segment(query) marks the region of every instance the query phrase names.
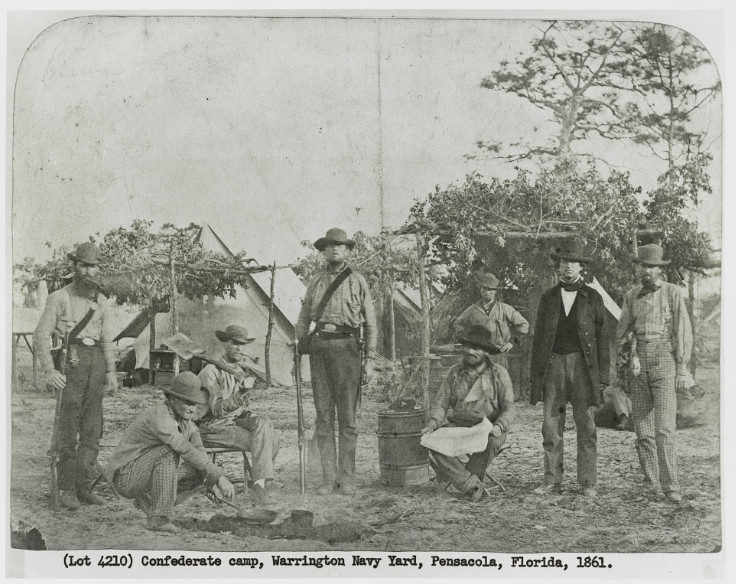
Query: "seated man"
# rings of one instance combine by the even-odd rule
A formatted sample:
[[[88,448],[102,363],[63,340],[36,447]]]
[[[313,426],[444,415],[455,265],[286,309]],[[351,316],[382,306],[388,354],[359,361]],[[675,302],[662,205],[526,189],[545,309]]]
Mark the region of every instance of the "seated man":
[[[171,521],[178,488],[177,482],[190,484],[200,482],[206,476],[207,485],[215,495],[230,499],[234,497],[234,487],[226,477],[222,469],[211,462],[206,454],[196,425],[192,420],[198,403],[202,403],[206,400],[198,377],[190,372],[183,372],[176,376],[170,386],[164,388],[167,400],[141,413],[126,430],[119,444],[113,452],[108,467],[108,476],[112,477],[114,485],[123,496],[135,499],[135,506],[147,514],[146,527],[151,530],[174,533],[178,530]],[[185,459],[181,469],[177,470],[181,458]]]
[[[251,492],[254,502],[267,505],[271,500],[266,490],[281,488],[282,484],[274,480],[273,461],[278,451],[278,441],[272,422],[265,416],[252,413],[249,409],[249,389],[253,387],[253,377],[236,378],[233,374],[221,369],[210,363],[198,373],[202,385],[209,393],[209,400],[196,414],[203,442],[206,447],[234,448],[252,454],[253,488]],[[222,343],[224,350],[224,363],[231,368],[240,369],[240,363],[243,358],[242,347],[252,341],[244,327],[230,324],[224,331],[217,330],[215,334]]]
[[[485,450],[471,454],[467,463],[463,464],[458,457],[448,456],[435,451],[431,452],[437,464],[437,479],[439,484],[451,482],[464,498],[477,502],[481,499],[486,468],[499,452],[506,439],[515,411],[514,397],[510,377],[503,367],[490,361],[490,355],[499,353],[499,348],[492,343],[490,331],[481,325],[472,325],[460,333],[458,339],[462,345],[463,361],[452,367],[443,381],[430,412],[430,418],[422,433],[430,433],[442,426],[447,415],[448,419],[446,426],[464,425],[462,420],[470,420],[475,417],[480,422],[485,416],[492,424]],[[448,417],[448,409],[453,411]]]

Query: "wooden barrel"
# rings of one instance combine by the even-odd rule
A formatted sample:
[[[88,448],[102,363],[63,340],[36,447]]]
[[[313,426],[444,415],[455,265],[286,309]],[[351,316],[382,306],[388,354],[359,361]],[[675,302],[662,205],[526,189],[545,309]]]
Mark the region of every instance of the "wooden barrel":
[[[428,451],[420,444],[421,430],[424,426],[425,411],[421,408],[416,410],[402,411],[385,410],[378,413],[378,423],[377,428],[380,472],[382,480],[390,486],[405,486],[422,484],[429,480],[429,462]]]

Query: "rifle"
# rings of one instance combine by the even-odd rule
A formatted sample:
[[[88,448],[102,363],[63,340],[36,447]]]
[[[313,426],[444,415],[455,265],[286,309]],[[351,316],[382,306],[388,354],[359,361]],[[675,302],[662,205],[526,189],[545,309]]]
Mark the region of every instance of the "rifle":
[[[363,363],[365,341],[364,340],[364,327],[360,325],[357,339],[359,351],[359,378],[358,382],[357,405],[359,407],[361,402],[362,394],[362,388],[364,376],[364,372]]]
[[[50,458],[51,482],[51,494],[52,510],[57,512],[61,510],[61,505],[58,478],[58,464],[60,460],[58,444],[59,435],[60,415],[63,391],[63,388],[57,391],[51,445],[48,454]],[[67,363],[67,356],[69,344],[70,331],[66,332],[60,351],[60,356],[59,371],[62,375],[66,375]]]
[[[304,427],[303,410],[301,379],[301,356],[299,350],[299,341],[295,338],[294,345],[294,360],[295,374],[294,372],[297,396],[297,420],[298,438],[299,458],[300,472],[299,476],[300,494],[306,494],[306,466],[307,444]]]

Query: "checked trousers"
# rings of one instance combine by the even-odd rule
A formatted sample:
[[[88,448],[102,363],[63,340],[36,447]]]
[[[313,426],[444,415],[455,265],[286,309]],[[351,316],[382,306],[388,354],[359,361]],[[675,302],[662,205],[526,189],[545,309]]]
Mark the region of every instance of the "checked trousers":
[[[186,462],[179,467],[179,455],[168,446],[162,445],[151,448],[138,458],[130,462],[116,471],[113,481],[123,497],[137,499],[147,516],[172,517],[177,490],[188,490],[197,486],[203,482],[205,476]]]
[[[675,439],[677,400],[675,387],[676,369],[671,342],[666,337],[655,341],[645,342],[639,340],[637,350],[641,364],[641,374],[634,378],[631,385],[632,417],[637,438],[636,448],[642,470],[645,476],[645,481],[655,488],[659,485],[665,493],[679,490]]]

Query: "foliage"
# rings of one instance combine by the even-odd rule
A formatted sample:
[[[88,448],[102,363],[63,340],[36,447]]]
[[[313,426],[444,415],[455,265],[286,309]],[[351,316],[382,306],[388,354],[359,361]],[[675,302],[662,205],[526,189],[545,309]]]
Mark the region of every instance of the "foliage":
[[[542,275],[551,273],[550,251],[554,242],[534,237],[537,233],[560,232],[584,239],[596,260],[589,270],[608,288],[621,294],[631,281],[630,236],[640,217],[636,195],[640,192],[629,183],[628,175],[612,171],[606,179],[590,163],[585,170],[567,167],[562,171],[556,170],[544,171],[534,181],[528,172],[518,169],[515,179],[503,181],[495,179],[485,183],[478,174],[469,175],[464,184],[450,186],[442,190],[438,188],[425,199],[416,203],[411,210],[417,220],[433,226],[432,237],[427,252],[432,261],[444,264],[448,269],[443,281],[448,293],[465,293],[475,288],[471,275],[478,270],[492,270],[507,286],[507,301],[528,307],[527,291],[538,282]]]
[[[366,279],[370,287],[375,290],[382,288],[392,273],[394,282],[401,282],[414,286],[418,280],[418,268],[415,244],[413,239],[408,241],[403,237],[387,234],[369,236],[360,231],[353,236],[356,244],[352,252],[349,262],[352,268],[360,272]],[[299,260],[293,268],[297,274],[306,283],[318,272],[324,268],[324,260],[321,253],[316,250],[311,242],[303,240],[302,245],[310,251],[307,256]]]
[[[642,27],[636,36],[636,42],[632,44],[632,58],[636,92],[641,98],[629,104],[627,122],[633,133],[632,139],[635,143],[646,145],[655,156],[667,162],[668,169],[688,163],[700,154],[705,131],[694,131],[691,121],[693,114],[720,93],[721,85],[711,58],[700,42],[685,31],[658,24]]]
[[[164,298],[170,294],[170,272],[169,257],[172,252],[175,265],[175,277],[177,292],[191,299],[209,295],[223,297],[227,295],[234,297],[237,286],[246,285],[247,275],[231,273],[231,270],[243,270],[246,262],[245,253],[241,252],[231,257],[205,250],[195,237],[200,227],[192,223],[186,228],[179,228],[167,223],[156,233],[151,232],[152,221],[135,220],[129,228],[118,227],[100,238],[99,234],[89,240],[99,245],[101,257],[100,281],[107,287],[120,305],[127,302],[148,305],[153,299]],[[72,248],[64,246],[54,250],[52,259],[42,265],[29,260],[15,266],[20,275],[18,280],[30,289],[42,279],[47,281],[50,292],[62,287],[73,273],[73,263],[65,256]]]

